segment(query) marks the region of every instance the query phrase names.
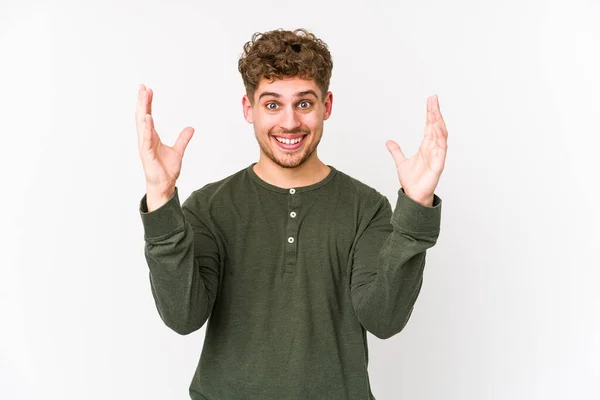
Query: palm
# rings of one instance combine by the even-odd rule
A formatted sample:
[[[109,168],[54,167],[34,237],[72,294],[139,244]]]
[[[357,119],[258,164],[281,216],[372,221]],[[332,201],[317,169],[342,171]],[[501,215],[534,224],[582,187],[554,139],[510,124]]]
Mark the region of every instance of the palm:
[[[444,167],[447,150],[447,139],[448,135],[444,121],[440,112],[437,96],[430,96],[427,101],[426,124],[424,137],[419,147],[418,152],[409,158],[405,157],[399,145],[393,141],[388,141],[386,144],[394,159],[400,184],[408,195],[417,199],[426,199],[432,197]]]
[[[145,164],[145,168],[147,179],[147,183],[158,186],[162,183],[175,181],[179,176],[181,168],[183,155],[178,153],[174,148],[166,145],[161,142],[157,132],[153,130],[150,146],[146,149],[142,148],[142,152],[146,150]]]

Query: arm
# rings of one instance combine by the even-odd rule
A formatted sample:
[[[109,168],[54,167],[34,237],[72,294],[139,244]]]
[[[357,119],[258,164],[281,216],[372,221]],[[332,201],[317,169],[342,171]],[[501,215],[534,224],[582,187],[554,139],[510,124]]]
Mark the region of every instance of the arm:
[[[198,214],[197,200],[192,196],[180,207],[177,188],[173,195],[165,204],[150,212],[147,211],[146,194],[141,200],[140,211],[145,233],[145,256],[149,269],[151,288],[159,314],[164,323],[176,332],[183,335],[193,332],[202,327],[208,318],[215,302],[219,278],[219,249],[214,236]]]
[[[408,321],[422,285],[426,254],[426,249],[435,245],[439,234],[441,211],[441,199],[435,195],[432,207],[426,207],[409,198],[400,188],[395,210],[393,214],[388,200],[383,197],[369,215],[368,224],[358,239],[354,248],[351,275],[351,293],[353,305],[357,316],[364,328],[379,338],[386,339],[400,332]]]

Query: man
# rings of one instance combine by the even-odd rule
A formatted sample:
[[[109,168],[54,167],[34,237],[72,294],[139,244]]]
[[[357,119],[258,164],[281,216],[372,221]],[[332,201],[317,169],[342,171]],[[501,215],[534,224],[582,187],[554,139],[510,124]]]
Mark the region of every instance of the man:
[[[140,154],[145,174],[147,190],[139,205],[145,233],[145,255],[149,267],[152,292],[163,323],[182,335],[198,330],[208,320],[204,347],[189,389],[191,399],[374,399],[369,382],[366,330],[380,338],[389,338],[404,329],[421,288],[426,250],[435,244],[440,230],[441,200],[434,192],[443,169],[447,147],[447,133],[435,95],[427,100],[425,136],[417,154],[407,159],[394,141],[386,143],[395,161],[400,183],[397,202],[393,213],[388,199],[375,190],[320,160],[316,150],[323,133],[324,122],[331,115],[333,98],[328,89],[333,64],[326,44],[305,30],[287,31],[279,30],[253,35],[238,63],[246,89],[242,102],[244,117],[253,126],[260,149],[259,161],[230,176],[194,191],[181,207],[176,184],[186,147],[194,133],[192,128],[183,129],[173,148],[160,143],[151,114],[152,91],[141,84],[136,115]]]

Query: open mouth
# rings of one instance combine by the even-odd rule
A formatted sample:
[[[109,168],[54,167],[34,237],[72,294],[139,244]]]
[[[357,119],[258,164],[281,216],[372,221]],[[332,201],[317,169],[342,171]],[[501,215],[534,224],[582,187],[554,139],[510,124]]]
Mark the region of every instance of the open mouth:
[[[281,149],[288,150],[295,150],[300,148],[303,144],[307,135],[303,135],[292,138],[281,136],[282,137],[276,136],[272,136],[273,139]]]

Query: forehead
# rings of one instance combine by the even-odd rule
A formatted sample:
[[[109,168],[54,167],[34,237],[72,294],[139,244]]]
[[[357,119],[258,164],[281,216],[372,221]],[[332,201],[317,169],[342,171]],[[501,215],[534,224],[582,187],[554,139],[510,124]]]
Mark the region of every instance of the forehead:
[[[254,95],[255,99],[257,99],[264,93],[275,93],[284,98],[294,98],[297,93],[313,91],[318,95],[320,92],[314,80],[309,80],[296,77],[291,78],[276,79],[272,81],[264,78],[259,82]]]

